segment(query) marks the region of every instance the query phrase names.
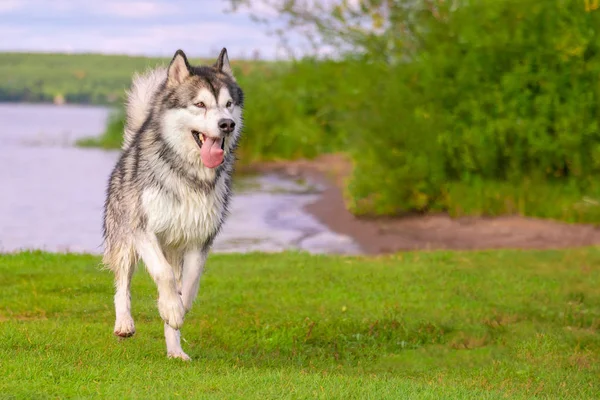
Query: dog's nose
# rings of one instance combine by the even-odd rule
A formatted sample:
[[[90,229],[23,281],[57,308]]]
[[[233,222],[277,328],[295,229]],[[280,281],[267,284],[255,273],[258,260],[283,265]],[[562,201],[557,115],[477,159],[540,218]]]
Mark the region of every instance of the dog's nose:
[[[235,126],[235,122],[231,119],[220,119],[218,123],[219,128],[222,132],[226,133],[230,133],[234,130]]]

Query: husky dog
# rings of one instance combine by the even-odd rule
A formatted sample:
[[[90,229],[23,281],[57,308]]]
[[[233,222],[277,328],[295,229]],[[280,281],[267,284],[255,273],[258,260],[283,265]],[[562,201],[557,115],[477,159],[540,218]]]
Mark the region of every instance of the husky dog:
[[[103,262],[115,275],[115,335],[128,337],[136,333],[131,313],[130,284],[136,263],[142,259],[158,290],[158,310],[163,322],[168,357],[190,360],[180,345],[180,329],[198,291],[200,278],[209,250],[227,215],[235,154],[241,130],[244,95],[233,73],[224,47],[213,66],[191,66],[182,50],[178,50],[167,68],[160,67],[134,77],[126,102],[126,122],[122,152],[110,176],[103,216],[104,251]]]

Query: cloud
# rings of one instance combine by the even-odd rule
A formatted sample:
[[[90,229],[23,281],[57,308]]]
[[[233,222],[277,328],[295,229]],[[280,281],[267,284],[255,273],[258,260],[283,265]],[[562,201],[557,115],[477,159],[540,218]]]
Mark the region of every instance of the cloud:
[[[106,0],[102,2],[87,2],[72,0],[0,0],[0,23],[0,51],[93,52],[170,57],[177,48],[182,48],[193,57],[211,57],[223,47],[227,47],[231,58],[249,57],[257,50],[262,58],[270,59],[287,56],[278,47],[278,39],[268,35],[265,27],[252,21],[248,12],[225,13],[228,4],[228,0],[214,1],[180,0],[176,2],[164,0]],[[267,9],[258,10],[268,15]]]
[[[0,12],[6,13],[23,12],[24,16],[34,16],[38,14],[49,15],[56,15],[76,17],[82,18],[94,16],[108,16],[114,18],[122,18],[141,19],[155,17],[166,17],[177,14],[183,13],[183,8],[174,6],[176,3],[160,1],[161,0],[132,0],[128,1],[116,0],[104,0],[100,2],[68,0],[0,0]]]
[[[12,11],[22,8],[24,5],[23,1],[15,0],[4,0],[0,1],[0,14],[2,13],[6,13]]]
[[[239,6],[238,12],[246,14],[252,14],[257,16],[261,18],[272,18],[277,17],[278,13],[275,7],[271,3],[267,3],[262,1],[256,1],[249,5],[244,3]]]
[[[92,52],[155,56],[171,56],[177,48],[181,48],[192,57],[200,57],[215,56],[222,47],[227,47],[232,58],[248,56],[255,50],[259,51],[264,58],[272,58],[276,57],[276,40],[265,35],[260,31],[250,26],[238,26],[217,22],[193,24],[160,24],[147,26],[121,27],[109,29],[91,28],[76,32],[68,28],[52,28],[52,33],[46,29],[5,25],[0,26],[0,36],[5,38],[0,45],[1,50],[29,51],[33,49],[37,51],[80,52]],[[51,34],[52,40],[47,40]]]
[[[153,1],[131,1],[127,2],[119,1],[105,1],[97,3],[88,2],[85,7],[89,7],[89,10],[95,13],[116,17],[127,18],[141,19],[153,17],[165,17],[179,14],[183,11],[175,6],[171,3],[164,3]]]

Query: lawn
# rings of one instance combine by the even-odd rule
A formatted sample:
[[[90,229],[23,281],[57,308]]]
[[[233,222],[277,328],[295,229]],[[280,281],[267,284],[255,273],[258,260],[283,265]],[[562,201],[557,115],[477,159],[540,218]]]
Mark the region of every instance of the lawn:
[[[122,341],[112,335],[113,315],[111,274],[99,269],[99,257],[84,255],[63,255],[38,252],[0,256],[0,398],[261,398],[393,399],[410,398],[600,398],[600,249],[589,248],[557,251],[514,251],[410,253],[374,258],[307,255],[302,253],[211,255],[201,286],[200,294],[182,332],[184,350],[194,359],[189,363],[166,358],[161,322],[155,306],[156,290],[143,268],[134,277],[132,302],[137,331],[135,337]]]

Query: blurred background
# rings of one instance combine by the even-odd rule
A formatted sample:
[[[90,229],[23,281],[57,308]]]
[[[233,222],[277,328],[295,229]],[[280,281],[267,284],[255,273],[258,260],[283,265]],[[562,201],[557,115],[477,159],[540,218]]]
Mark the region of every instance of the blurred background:
[[[313,252],[376,253],[415,248],[540,247],[600,243],[600,238],[594,226],[600,216],[600,14],[599,0],[427,0],[279,1],[275,0],[181,1],[152,0],[88,2],[75,1],[3,0],[0,4],[0,178],[0,251],[34,248],[92,252],[101,252],[101,213],[106,183],[122,140],[124,95],[134,72],[168,62],[177,48],[184,49],[193,63],[212,63],[222,47],[227,47],[237,79],[246,93],[245,129],[241,147],[233,214],[216,244],[216,251],[233,251],[301,249]]]

